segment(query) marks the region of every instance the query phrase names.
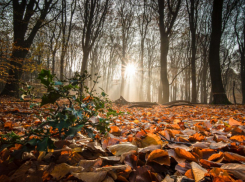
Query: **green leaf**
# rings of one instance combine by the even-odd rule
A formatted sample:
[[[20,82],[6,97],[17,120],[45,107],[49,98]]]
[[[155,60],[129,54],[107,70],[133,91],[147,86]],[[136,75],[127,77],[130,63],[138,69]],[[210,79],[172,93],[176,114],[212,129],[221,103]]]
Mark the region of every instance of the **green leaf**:
[[[37,146],[37,150],[40,151],[47,151],[47,149],[49,138],[47,137],[45,137],[42,141],[38,142]]]
[[[45,70],[43,68],[39,74],[38,79],[40,79],[42,84],[43,84],[48,87],[52,82],[53,84],[53,77],[54,77],[50,72],[50,70]]]
[[[63,85],[63,83],[59,81],[57,81],[53,84],[56,85]]]
[[[78,131],[80,131],[83,127],[85,125],[81,124],[83,125],[77,125],[73,127],[70,127],[68,131],[66,133],[67,136],[71,136],[74,137]]]
[[[105,92],[102,92],[101,94],[104,98],[106,96]]]
[[[36,146],[38,142],[39,141],[41,140],[33,138],[27,142],[27,146],[29,144],[31,146]]]
[[[68,90],[69,90],[73,88],[74,88],[74,86],[70,84],[63,87]]]
[[[41,105],[42,106],[49,103],[53,103],[51,104],[55,103],[55,101],[59,99],[62,95],[58,93],[54,92],[50,92],[47,94],[43,95]]]
[[[88,128],[85,128],[85,130],[89,137],[93,139],[95,136],[92,130]]]
[[[61,120],[60,123],[59,122],[56,126],[58,129],[60,133],[62,130],[62,129],[66,128],[67,130],[70,126],[71,124],[72,123],[66,120]]]

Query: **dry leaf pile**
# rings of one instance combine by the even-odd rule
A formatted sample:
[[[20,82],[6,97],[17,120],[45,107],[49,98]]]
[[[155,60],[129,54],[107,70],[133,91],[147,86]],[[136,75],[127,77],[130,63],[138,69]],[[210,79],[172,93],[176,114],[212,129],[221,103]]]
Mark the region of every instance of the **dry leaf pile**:
[[[25,152],[21,157],[21,161],[10,157],[11,153],[18,151],[22,146],[18,144],[11,148],[3,150],[0,154],[0,181],[26,182],[27,181],[73,181],[96,182],[112,182],[116,181],[129,182],[164,182],[213,181],[219,182],[228,181],[245,181],[245,175],[245,106],[220,106],[198,105],[194,107],[182,106],[167,108],[161,106],[157,106],[153,108],[128,108],[125,106],[118,108],[114,105],[114,109],[125,112],[125,114],[113,118],[108,135],[104,136],[97,134],[94,142],[80,131],[74,138],[69,138],[66,140],[59,140],[59,138],[52,138],[55,142],[55,150]],[[37,118],[33,112],[26,103],[10,102],[2,99],[0,107],[0,132],[13,131],[18,134],[22,133],[29,127],[34,127],[44,121]]]

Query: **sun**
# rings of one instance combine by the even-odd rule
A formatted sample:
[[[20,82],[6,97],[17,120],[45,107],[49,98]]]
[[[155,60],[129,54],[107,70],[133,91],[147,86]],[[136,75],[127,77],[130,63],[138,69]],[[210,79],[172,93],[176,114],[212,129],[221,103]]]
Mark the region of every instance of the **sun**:
[[[131,76],[135,75],[136,71],[136,65],[132,63],[130,63],[126,65],[125,72],[126,75]]]

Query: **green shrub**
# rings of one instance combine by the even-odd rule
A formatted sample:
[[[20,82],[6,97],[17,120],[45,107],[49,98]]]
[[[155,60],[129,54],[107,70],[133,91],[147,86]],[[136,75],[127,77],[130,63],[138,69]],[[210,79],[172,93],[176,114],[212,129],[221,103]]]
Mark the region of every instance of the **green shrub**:
[[[99,95],[94,95],[94,87],[90,91],[84,84],[86,79],[91,78],[86,72],[80,76],[77,72],[73,78],[65,80],[59,80],[47,70],[42,70],[39,74],[38,78],[47,89],[47,93],[42,96],[41,103],[34,103],[30,104],[30,107],[39,111],[39,115],[43,120],[42,116],[45,116],[46,120],[36,127],[27,129],[23,137],[11,132],[0,136],[1,138],[1,146],[0,151],[7,147],[10,147],[17,143],[23,145],[21,149],[13,153],[13,156],[20,158],[23,152],[28,152],[32,150],[45,151],[48,149],[54,149],[54,142],[52,138],[64,139],[73,137],[81,130],[93,139],[95,135],[94,132],[95,130],[103,134],[109,131],[109,123],[111,115],[117,115],[117,112],[110,108],[110,103],[106,96],[108,96],[103,92]],[[26,90],[22,89],[23,94],[22,98],[23,100],[25,95],[29,95],[33,100],[36,96],[32,95],[33,88],[27,85]],[[40,107],[48,104],[52,104],[56,105],[55,109],[49,107],[49,112],[45,113]],[[101,111],[105,117],[97,117]],[[67,100],[66,104],[59,102],[62,98],[62,102]],[[99,76],[94,82],[94,86],[97,83]],[[106,114],[107,109],[109,112]],[[53,130],[50,130],[51,126]]]

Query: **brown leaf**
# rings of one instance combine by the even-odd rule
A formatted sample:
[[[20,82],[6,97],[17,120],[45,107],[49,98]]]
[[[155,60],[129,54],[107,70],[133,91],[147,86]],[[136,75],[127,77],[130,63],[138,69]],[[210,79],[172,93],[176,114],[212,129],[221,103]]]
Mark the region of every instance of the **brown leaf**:
[[[25,163],[20,166],[14,173],[10,178],[10,181],[17,182],[17,181],[20,182],[25,182],[26,180],[26,174],[27,172],[30,168],[32,164],[32,163],[33,162],[29,161]]]
[[[131,168],[127,165],[118,165],[116,166],[110,166],[106,167],[96,168],[95,171],[120,171],[131,170]]]
[[[5,175],[1,175],[0,177],[0,181],[3,182],[10,182],[10,178],[9,177]]]
[[[182,144],[178,144],[172,143],[174,144],[167,144],[168,147],[173,149],[178,148],[179,148],[183,149],[187,151],[191,151],[193,147],[189,147],[186,145]]]
[[[245,162],[245,157],[235,153],[229,152],[225,152],[224,155],[225,160],[227,160],[229,162]]]
[[[214,162],[208,160],[202,159],[200,159],[200,163],[204,168],[209,169],[213,167],[221,167],[223,164],[222,163]]]
[[[120,143],[122,144],[118,144],[110,146],[108,148],[112,154],[118,156],[122,155],[122,154],[133,150],[138,151],[138,147],[130,143]]]
[[[216,149],[214,150],[218,149],[221,149],[227,146],[229,144],[222,142],[217,142],[219,143],[212,142],[210,145],[211,150],[212,149]]]
[[[195,181],[198,182],[202,179],[203,179],[205,175],[208,171],[207,170],[203,168],[195,162],[191,162],[191,166]]]
[[[160,149],[159,149],[152,151],[148,156],[147,161],[150,162],[155,162],[161,165],[165,165],[170,166],[170,159],[168,155],[168,152],[164,150]]]
[[[166,175],[162,182],[174,182],[175,180],[168,175],[170,174]]]
[[[138,160],[138,157],[136,155],[130,154],[132,155],[127,155],[124,160],[124,163],[130,166],[131,168],[136,169]]]
[[[228,163],[223,165],[222,164],[221,169],[224,169],[228,171],[228,173],[231,173],[235,178],[245,180],[245,165],[243,164],[232,163]]]
[[[170,157],[174,158],[177,163],[185,163],[186,159],[181,158],[177,156],[176,152],[172,149],[168,150],[168,153]]]
[[[83,167],[79,166],[71,166],[65,163],[61,163],[63,164],[59,164],[55,166],[53,170],[50,174],[56,179],[59,180],[65,176],[69,173],[74,172],[78,172],[83,171]]]
[[[184,175],[187,170],[191,169],[191,167],[190,163],[179,163],[179,164],[175,166],[175,170],[176,170],[180,173]]]
[[[106,176],[106,178],[101,182],[114,182],[114,179],[112,177],[108,176]]]
[[[145,153],[150,152],[157,149],[161,149],[161,145],[151,145],[144,148],[140,148],[139,150],[139,153]]]
[[[96,168],[101,166],[102,164],[102,159],[98,158],[100,159],[92,160],[80,160],[80,163],[79,161],[78,166],[81,166],[82,167],[84,172],[88,172],[93,170],[93,168]]]
[[[235,126],[233,125],[237,126],[242,125],[242,123],[238,121],[233,119],[234,118],[230,118],[229,121],[229,125],[231,126]]]
[[[107,172],[105,171],[100,171],[96,172],[86,172],[76,173],[72,173],[73,176],[85,182],[101,182],[106,178]]]

